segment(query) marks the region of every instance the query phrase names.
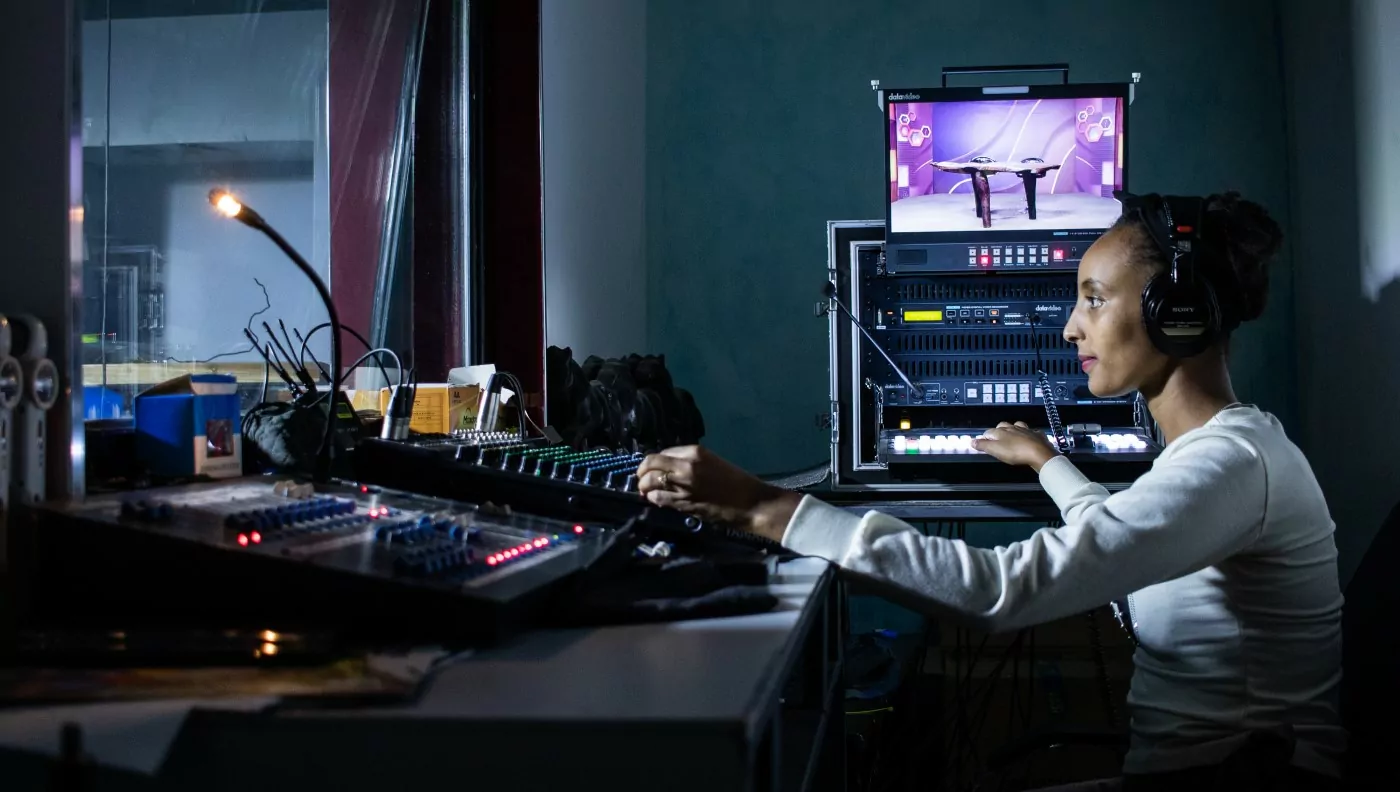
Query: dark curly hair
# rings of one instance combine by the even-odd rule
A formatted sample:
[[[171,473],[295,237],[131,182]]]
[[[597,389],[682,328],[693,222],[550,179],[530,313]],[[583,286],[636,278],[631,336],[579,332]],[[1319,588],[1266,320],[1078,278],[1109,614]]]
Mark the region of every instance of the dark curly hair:
[[[1254,202],[1242,199],[1237,191],[1208,196],[1205,200],[1201,229],[1200,247],[1197,251],[1198,272],[1209,279],[1216,292],[1223,311],[1237,323],[1258,319],[1267,304],[1269,266],[1281,248],[1284,233],[1264,207]],[[1166,271],[1171,264],[1165,253],[1155,244],[1140,215],[1133,213],[1121,216],[1111,230],[1128,230],[1129,255],[1132,261],[1149,267],[1154,274]]]

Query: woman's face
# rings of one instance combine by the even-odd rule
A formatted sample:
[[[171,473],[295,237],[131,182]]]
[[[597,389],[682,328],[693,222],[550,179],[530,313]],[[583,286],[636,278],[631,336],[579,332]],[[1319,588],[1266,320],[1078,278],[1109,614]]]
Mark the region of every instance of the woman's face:
[[[1148,268],[1132,263],[1128,258],[1131,247],[1125,237],[1134,232],[1120,228],[1106,233],[1086,252],[1078,268],[1078,299],[1064,330],[1064,338],[1077,346],[1081,365],[1088,375],[1090,392],[1101,398],[1118,397],[1163,381],[1172,360],[1153,346],[1142,324],[1141,296],[1149,278]]]

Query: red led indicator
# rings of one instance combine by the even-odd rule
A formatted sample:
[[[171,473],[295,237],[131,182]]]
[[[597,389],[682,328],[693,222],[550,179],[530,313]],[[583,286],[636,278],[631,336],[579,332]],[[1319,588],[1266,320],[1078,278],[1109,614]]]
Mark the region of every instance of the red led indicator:
[[[576,534],[583,534],[584,530],[583,526],[579,525],[575,525],[573,529]]]
[[[1179,225],[1176,229],[1178,233],[1192,233],[1194,227],[1186,225]]]
[[[980,264],[985,266],[990,264],[991,260],[990,256],[983,255],[985,256],[981,256],[979,260]]]
[[[249,537],[245,534],[239,534],[237,537],[237,541],[239,545],[244,547],[248,546],[249,542]]]
[[[249,536],[252,543],[256,544],[262,542],[262,537],[259,532],[253,531]]]
[[[492,556],[487,559],[487,564],[493,566],[497,564],[498,560],[496,556]]]
[[[369,487],[363,484],[360,488],[361,493],[368,493],[369,491]]]
[[[1063,249],[1054,249],[1053,252],[1053,260],[1058,261],[1063,261],[1065,256]]]
[[[551,541],[547,538],[543,538],[539,540],[541,542],[542,546],[547,546],[550,542]]]
[[[513,557],[517,556],[519,551],[516,549],[511,549],[512,550],[508,551],[508,557]]]

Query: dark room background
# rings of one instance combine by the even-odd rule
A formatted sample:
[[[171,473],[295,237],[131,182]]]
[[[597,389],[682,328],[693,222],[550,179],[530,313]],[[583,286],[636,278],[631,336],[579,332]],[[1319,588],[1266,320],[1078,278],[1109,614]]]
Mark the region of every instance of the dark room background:
[[[887,87],[936,85],[943,66],[1069,62],[1072,82],[1127,81],[1134,71],[1143,74],[1131,112],[1131,184],[1140,191],[1204,193],[1235,189],[1267,206],[1290,234],[1288,249],[1273,271],[1270,304],[1262,320],[1240,330],[1233,345],[1232,369],[1240,397],[1276,414],[1312,459],[1338,522],[1345,576],[1400,490],[1390,458],[1400,435],[1387,419],[1400,382],[1400,352],[1392,351],[1399,319],[1393,242],[1358,208],[1358,191],[1373,183],[1376,201],[1393,193],[1398,154],[1382,152],[1383,97],[1400,93],[1395,65],[1375,44],[1398,31],[1396,13],[1379,0],[1324,4],[1270,0],[1121,3],[1102,0],[969,2],[804,0],[542,2],[543,129],[547,340],[584,355],[664,352],[677,383],[694,391],[706,419],[708,446],[757,473],[792,470],[827,460],[829,433],[815,425],[828,400],[827,322],[812,315],[826,267],[826,221],[882,218],[883,158],[873,78]],[[1358,182],[1357,160],[1380,172]],[[1370,100],[1352,100],[1364,86]]]

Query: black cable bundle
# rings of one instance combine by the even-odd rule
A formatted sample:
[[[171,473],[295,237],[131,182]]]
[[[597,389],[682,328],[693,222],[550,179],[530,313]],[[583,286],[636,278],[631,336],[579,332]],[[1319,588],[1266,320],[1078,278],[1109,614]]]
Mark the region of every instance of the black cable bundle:
[[[547,399],[550,421],[566,443],[578,448],[604,447],[652,452],[671,447],[698,443],[704,434],[703,419],[692,395],[687,391],[675,386],[662,356],[632,354],[622,358],[605,359],[591,355],[581,365],[574,360],[571,348],[551,347],[547,351]]]
[[[1122,727],[1116,703],[1116,695],[1108,672],[1102,636],[1097,611],[1091,610],[1086,613],[1089,624],[1092,653],[1106,714],[1112,728],[1117,729]]]

